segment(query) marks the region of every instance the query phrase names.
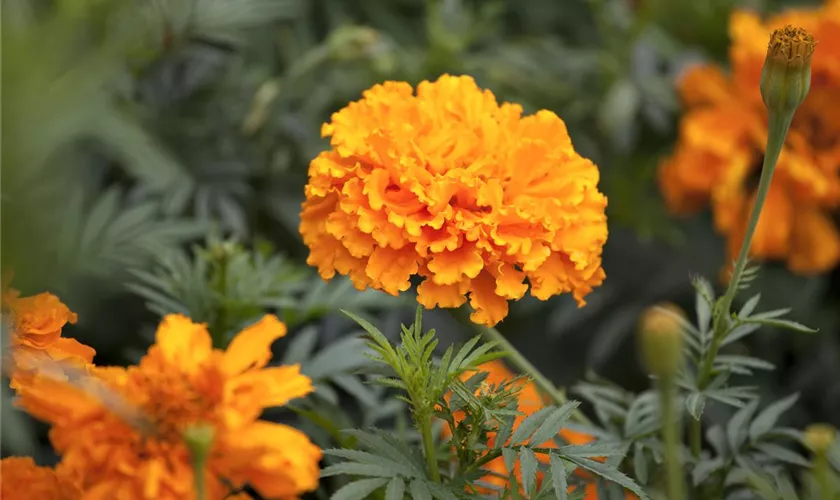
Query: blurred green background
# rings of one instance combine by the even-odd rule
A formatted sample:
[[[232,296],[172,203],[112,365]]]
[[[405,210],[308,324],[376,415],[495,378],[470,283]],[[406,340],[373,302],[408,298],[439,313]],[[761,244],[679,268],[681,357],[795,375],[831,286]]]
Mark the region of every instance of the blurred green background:
[[[636,390],[648,384],[637,365],[633,335],[640,310],[665,299],[692,310],[691,273],[716,278],[724,259],[723,241],[713,233],[709,214],[675,221],[664,210],[654,182],[657,163],[672,148],[681,107],[673,84],[685,65],[708,59],[726,65],[728,13],[736,6],[766,12],[815,2],[708,0],[193,0],[4,0],[2,16],[2,269],[15,271],[13,286],[26,294],[51,290],[79,314],[79,323],[65,331],[95,348],[99,364],[130,364],[147,349],[160,314],[179,310],[211,325],[212,332],[227,336],[264,311],[274,311],[291,325],[291,335],[276,347],[279,359],[300,362],[319,383],[319,396],[296,410],[309,417],[338,407],[336,427],[403,424],[402,409],[351,372],[363,363],[354,325],[337,311],[343,307],[366,315],[391,334],[414,314],[412,301],[354,289],[343,278],[325,284],[305,265],[306,251],[296,230],[308,163],[326,144],[319,135],[321,122],[373,84],[393,78],[414,83],[446,73],[471,75],[500,99],[522,103],[528,113],[546,107],[565,119],[576,148],[601,166],[603,191],[609,196],[610,237],[604,253],[608,279],[579,311],[569,297],[516,302],[501,328],[540,369],[560,384],[570,384],[592,371]],[[803,279],[769,263],[757,284],[766,307],[793,307],[793,318],[821,330],[810,337],[769,330],[734,348],[768,360],[779,367],[757,379],[768,399],[803,391],[790,424],[824,421],[840,424],[840,273]],[[2,454],[30,454],[45,462],[53,460],[43,427],[10,409],[5,392],[2,417]],[[442,311],[426,314],[446,341],[461,341],[466,333]],[[323,443],[334,437],[326,427],[302,423]]]

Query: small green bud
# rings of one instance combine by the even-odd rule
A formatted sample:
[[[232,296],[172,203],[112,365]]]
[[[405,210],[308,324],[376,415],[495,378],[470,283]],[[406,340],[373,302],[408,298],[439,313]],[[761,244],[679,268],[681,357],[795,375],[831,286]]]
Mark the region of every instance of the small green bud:
[[[191,425],[184,429],[182,436],[195,463],[203,463],[212,447],[215,435],[215,430],[212,425],[204,423],[199,423]]]
[[[816,45],[813,36],[804,29],[787,26],[785,28],[774,30],[771,36],[764,65],[761,76],[760,87],[762,98],[768,110],[784,113],[793,113],[796,109],[805,99],[810,89],[811,75],[811,61]]]
[[[822,455],[826,454],[833,444],[837,435],[837,430],[832,426],[828,424],[812,424],[805,429],[804,434],[804,441],[807,446],[818,455]]]
[[[684,334],[680,319],[686,317],[681,309],[673,304],[666,303],[646,309],[642,314],[639,323],[639,339],[642,365],[652,375],[662,378],[672,377],[678,374],[683,365],[683,358]]]

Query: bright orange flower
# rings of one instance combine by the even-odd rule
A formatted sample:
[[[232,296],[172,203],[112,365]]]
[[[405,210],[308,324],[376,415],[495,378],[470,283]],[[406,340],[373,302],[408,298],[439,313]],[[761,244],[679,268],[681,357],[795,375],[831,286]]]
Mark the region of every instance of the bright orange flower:
[[[601,266],[602,247],[607,239],[606,197],[598,191],[599,171],[593,163],[575,152],[563,121],[549,110],[523,117],[520,105],[498,102],[490,91],[480,89],[471,77],[442,75],[436,82],[422,81],[415,91],[405,82],[387,82],[365,91],[362,99],[335,113],[322,130],[323,136],[331,136],[331,149],[312,160],[299,229],[310,252],[307,262],[316,267],[325,280],[338,273],[348,275],[358,289],[373,288],[395,295],[410,289],[412,277],[419,276],[418,301],[426,307],[459,307],[470,297],[474,322],[495,325],[508,314],[508,301],[520,299],[527,291],[543,301],[556,294],[571,293],[582,306],[586,295],[606,277]]]
[[[184,432],[199,425],[213,427],[207,463],[207,498],[216,499],[247,482],[266,497],[289,499],[317,487],[321,452],[303,433],[289,426],[258,420],[264,408],[280,406],[313,390],[310,379],[301,374],[298,366],[265,367],[271,356],[270,345],[286,333],[286,327],[273,316],[268,316],[237,335],[225,351],[214,350],[205,325],[193,323],[185,316],[171,315],[164,318],[156,334],[156,342],[136,367],[91,368],[91,376],[72,384],[50,377],[38,377],[20,391],[20,405],[32,415],[51,424],[50,439],[72,478],[85,490],[85,500],[195,499],[194,478]]]
[[[795,115],[751,248],[751,256],[761,259],[784,260],[792,271],[804,274],[821,273],[840,263],[840,233],[832,218],[840,204],[840,1],[834,0],[819,9],[790,11],[764,21],[751,12],[735,11],[730,20],[732,75],[726,75],[714,65],[692,67],[681,80],[679,89],[686,107],[675,152],[659,168],[659,183],[667,204],[674,213],[691,213],[711,204],[717,230],[728,238],[728,253],[732,259],[739,250],[753,203],[767,135],[766,111],[760,95],[759,83],[770,31],[788,24],[800,26],[812,32],[819,43],[812,61],[812,81],[810,93]]]
[[[62,374],[58,363],[69,363],[82,366],[91,362],[95,353],[94,349],[80,343],[74,339],[62,337],[62,328],[68,323],[75,324],[78,316],[73,312],[54,295],[45,292],[31,297],[20,297],[17,291],[10,289],[3,291],[2,309],[9,319],[11,334],[8,340],[13,368],[11,372],[11,386],[16,389],[24,379],[36,371],[46,371],[55,376]]]
[[[82,491],[63,473],[61,468],[56,469],[48,467],[37,466],[31,457],[9,457],[0,460],[0,497],[4,500],[77,500],[82,498]]]
[[[518,410],[520,414],[514,419],[514,429],[520,425],[522,421],[545,406],[537,388],[533,382],[523,382],[519,385]],[[496,385],[515,378],[515,374],[511,372],[501,360],[496,360],[480,365],[479,370],[488,374],[485,380],[485,384]],[[565,428],[560,430],[560,437],[570,445],[581,445],[590,443],[596,440],[592,436]],[[504,462],[503,458],[499,457],[485,465],[484,468],[494,473],[504,476],[508,476],[509,472]],[[597,488],[594,482],[588,482],[584,485],[585,491],[585,500],[597,500],[598,496]],[[490,474],[482,478],[483,482],[499,487],[504,487],[507,483],[506,479]],[[557,443],[552,439],[539,446],[543,448],[557,448]],[[469,372],[461,376],[462,380],[466,380],[475,373]],[[546,462],[549,458],[539,454],[537,458],[542,462]],[[627,492],[626,499],[636,499],[637,497],[631,493]],[[444,436],[451,435],[448,427],[444,427]],[[493,446],[494,436],[490,435],[489,445]],[[517,465],[515,472],[518,479],[520,478],[520,472]],[[581,476],[587,478],[592,477],[585,473],[581,473]],[[569,487],[569,492],[574,491],[575,487]],[[539,482],[542,477],[541,472],[538,477]]]

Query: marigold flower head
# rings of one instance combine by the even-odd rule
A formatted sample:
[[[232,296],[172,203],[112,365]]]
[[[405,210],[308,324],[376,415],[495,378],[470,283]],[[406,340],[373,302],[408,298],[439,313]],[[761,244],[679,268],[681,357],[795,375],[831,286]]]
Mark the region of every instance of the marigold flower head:
[[[67,323],[74,324],[77,320],[77,316],[53,294],[43,293],[28,297],[20,297],[18,292],[12,289],[3,290],[3,300],[2,309],[10,324],[10,335],[8,341],[11,357],[11,386],[17,388],[28,376],[37,371],[48,371],[55,376],[61,375],[58,362],[66,362],[78,365],[90,364],[95,354],[94,349],[80,343],[74,339],[62,337],[62,329]]]
[[[545,404],[535,384],[526,380],[522,380],[517,387],[519,391],[517,409],[520,414],[515,417],[513,429],[515,429],[529,416],[543,408]],[[497,386],[516,377],[501,360],[495,360],[481,365],[478,370],[488,373],[484,384]],[[508,481],[502,478],[510,475],[502,456],[486,464],[483,468],[498,475],[489,474],[481,479],[482,482],[498,487],[504,487]],[[587,434],[563,428],[560,432],[560,437],[570,445],[582,445],[594,442],[595,438]],[[587,481],[584,485],[584,500],[595,500],[599,499],[597,487],[594,481]],[[544,448],[555,448],[559,445],[552,439],[538,446]],[[539,453],[536,458],[544,463],[548,463],[548,457]],[[517,461],[515,465],[515,474],[519,481],[521,472]],[[465,381],[472,376],[473,372],[463,373],[460,378]],[[638,498],[633,494],[627,491],[626,496],[628,500]],[[581,472],[579,477],[591,479],[590,474]],[[494,445],[495,436],[491,434],[489,442],[490,447]],[[444,437],[451,435],[448,427],[444,427]],[[464,416],[456,414],[456,421],[460,421]],[[538,473],[538,481],[542,481],[543,473]],[[569,492],[575,491],[576,487],[571,485]]]
[[[659,184],[667,205],[674,214],[690,214],[710,205],[717,231],[726,236],[729,259],[734,259],[741,245],[753,202],[767,138],[767,112],[761,93],[762,70],[768,57],[768,36],[775,28],[784,31],[787,25],[802,27],[819,42],[819,50],[813,53],[809,38],[797,30],[789,30],[787,39],[771,39],[770,59],[780,64],[797,64],[811,55],[810,91],[797,109],[774,175],[750,249],[750,256],[758,260],[783,260],[791,271],[801,274],[823,273],[840,263],[840,233],[834,218],[840,205],[840,35],[840,1],[834,0],[817,9],[792,10],[763,21],[754,13],[736,10],[730,18],[730,46],[731,75],[712,65],[699,65],[688,70],[680,80],[679,91],[686,106],[674,154],[663,161],[659,169]]]
[[[426,307],[459,307],[469,298],[474,311],[472,321],[493,326],[507,315],[508,301],[520,299],[527,291],[542,300],[561,293],[572,293],[578,303],[606,277],[601,265],[602,248],[607,238],[606,197],[598,191],[599,171],[593,163],[575,152],[563,121],[549,110],[523,117],[520,105],[498,102],[490,91],[480,89],[471,77],[442,75],[436,82],[422,81],[415,91],[405,82],[387,82],[365,91],[362,99],[336,112],[321,134],[331,137],[331,148],[312,160],[299,229],[310,252],[307,263],[317,267],[324,280],[339,274],[348,275],[358,289],[373,288],[395,295],[410,289],[412,277],[419,277],[418,301]]]
[[[63,473],[61,468],[56,469],[49,467],[37,466],[31,457],[9,457],[0,460],[0,498],[7,500],[78,500],[82,498],[82,491]]]
[[[303,433],[289,426],[258,420],[264,408],[278,406],[312,391],[311,380],[300,373],[299,366],[265,367],[271,356],[270,345],[287,332],[284,325],[270,315],[238,334],[225,351],[214,350],[205,325],[193,323],[185,316],[171,315],[164,318],[156,334],[156,342],[136,367],[92,368],[91,376],[71,383],[50,377],[37,377],[20,391],[19,404],[32,415],[51,424],[50,439],[72,478],[85,490],[85,500],[195,499],[194,478],[185,432],[208,425],[213,427],[213,438],[205,457],[208,499],[222,499],[233,488],[248,483],[264,496],[274,498],[293,498],[317,486],[321,452]]]

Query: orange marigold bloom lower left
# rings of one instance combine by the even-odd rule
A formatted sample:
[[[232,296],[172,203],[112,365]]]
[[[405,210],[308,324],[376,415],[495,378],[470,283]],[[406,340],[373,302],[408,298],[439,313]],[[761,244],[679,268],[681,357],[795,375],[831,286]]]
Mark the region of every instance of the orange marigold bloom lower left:
[[[61,376],[61,363],[69,363],[76,366],[82,366],[90,364],[95,354],[95,350],[73,339],[62,336],[62,330],[67,323],[75,324],[78,316],[73,312],[53,294],[41,293],[33,296],[21,297],[15,289],[3,290],[2,301],[3,315],[9,320],[11,334],[8,340],[11,357],[11,387],[16,388],[21,384],[23,379],[35,372],[47,372],[54,376]]]
[[[0,460],[0,497],[4,500],[78,500],[82,498],[82,492],[74,482],[70,480],[61,468],[57,469],[47,467],[37,466],[31,457],[9,457]]]
[[[165,316],[156,334],[156,342],[136,367],[90,368],[90,375],[72,383],[43,375],[20,389],[19,404],[34,416],[51,424],[50,438],[68,474],[85,492],[85,500],[187,500],[195,498],[194,477],[184,432],[196,425],[211,426],[213,430],[207,460],[206,499],[221,499],[234,488],[248,483],[267,498],[294,498],[317,487],[321,451],[301,432],[289,426],[258,420],[264,408],[280,406],[312,391],[311,381],[301,373],[298,366],[265,367],[271,356],[270,345],[287,332],[284,325],[271,315],[239,333],[225,351],[214,350],[207,328],[179,315]]]

